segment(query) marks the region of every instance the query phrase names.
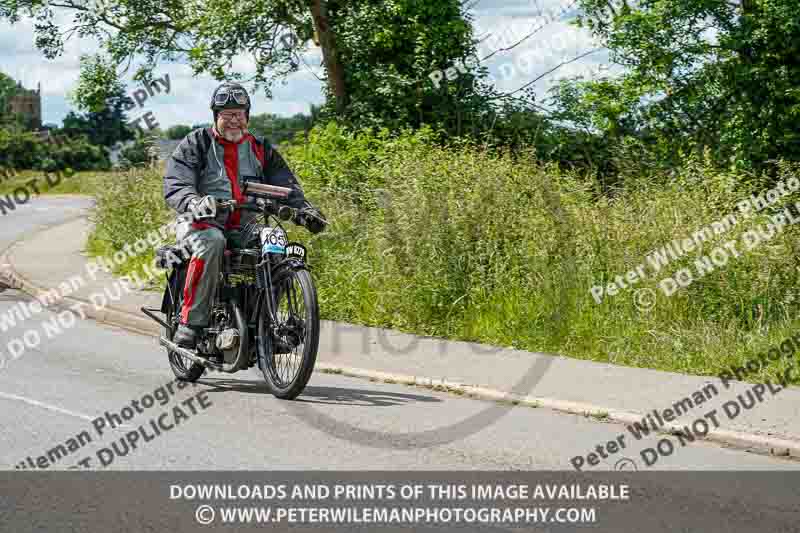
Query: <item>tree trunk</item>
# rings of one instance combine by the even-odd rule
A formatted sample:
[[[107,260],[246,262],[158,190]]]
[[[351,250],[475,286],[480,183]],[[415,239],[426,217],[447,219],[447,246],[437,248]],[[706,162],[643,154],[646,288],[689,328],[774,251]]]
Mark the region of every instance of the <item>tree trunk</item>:
[[[754,0],[742,0],[741,22],[739,22],[747,27],[751,25],[751,17],[757,16],[756,9],[758,9]],[[743,49],[741,55],[744,61],[748,64],[752,64],[754,57],[754,51],[752,46],[748,46]]]
[[[334,34],[331,29],[325,0],[311,0],[309,4],[322,51],[330,90],[336,99],[335,106],[337,113],[343,114],[348,103],[348,96],[345,83],[344,70],[338,56]]]

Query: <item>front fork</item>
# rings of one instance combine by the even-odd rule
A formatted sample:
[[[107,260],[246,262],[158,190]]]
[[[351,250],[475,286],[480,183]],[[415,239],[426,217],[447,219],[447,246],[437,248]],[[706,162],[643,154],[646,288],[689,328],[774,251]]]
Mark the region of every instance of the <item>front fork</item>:
[[[252,314],[249,321],[253,324],[257,324],[262,312],[262,306],[266,306],[267,311],[269,314],[271,324],[275,319],[275,315],[274,310],[276,305],[274,291],[272,285],[271,274],[268,261],[264,260],[257,265],[256,277],[257,299],[252,309]]]
[[[266,306],[266,310],[269,317],[270,333],[275,333],[275,325],[280,322],[277,315],[277,298],[279,285],[288,274],[283,272],[285,270],[293,270],[296,268],[305,266],[301,262],[294,260],[282,263],[277,267],[271,268],[271,264],[265,260],[258,266],[257,279],[257,285],[259,289],[257,302],[253,309],[252,323],[255,323],[262,312],[262,306]],[[276,280],[278,285],[274,284]]]

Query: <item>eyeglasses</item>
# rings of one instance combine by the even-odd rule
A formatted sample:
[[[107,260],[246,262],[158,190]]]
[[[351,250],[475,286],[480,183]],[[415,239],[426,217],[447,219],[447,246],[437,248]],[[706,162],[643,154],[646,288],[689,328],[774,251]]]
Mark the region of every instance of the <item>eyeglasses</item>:
[[[229,102],[231,98],[239,105],[248,105],[249,102],[247,94],[244,90],[236,88],[232,89],[223,88],[218,91],[214,97],[214,102],[215,106],[224,106]]]
[[[237,112],[225,112],[218,114],[222,119],[228,121],[236,119],[243,122],[246,118],[246,114],[242,111]]]

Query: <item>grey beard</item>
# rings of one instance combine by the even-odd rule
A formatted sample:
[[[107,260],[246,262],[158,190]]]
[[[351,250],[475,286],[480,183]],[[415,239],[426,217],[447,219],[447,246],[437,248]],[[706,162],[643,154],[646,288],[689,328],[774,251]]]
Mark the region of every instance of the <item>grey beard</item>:
[[[225,140],[232,142],[238,142],[244,135],[244,131],[240,129],[236,134],[227,130],[223,130],[222,135]]]

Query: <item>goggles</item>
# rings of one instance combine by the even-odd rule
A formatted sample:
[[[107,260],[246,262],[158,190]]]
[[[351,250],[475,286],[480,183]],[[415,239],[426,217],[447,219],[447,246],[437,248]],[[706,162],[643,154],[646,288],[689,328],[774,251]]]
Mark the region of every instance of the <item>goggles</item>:
[[[214,95],[214,107],[226,106],[231,99],[240,105],[245,106],[249,104],[249,100],[247,94],[243,89],[235,88],[232,89],[222,88]]]

